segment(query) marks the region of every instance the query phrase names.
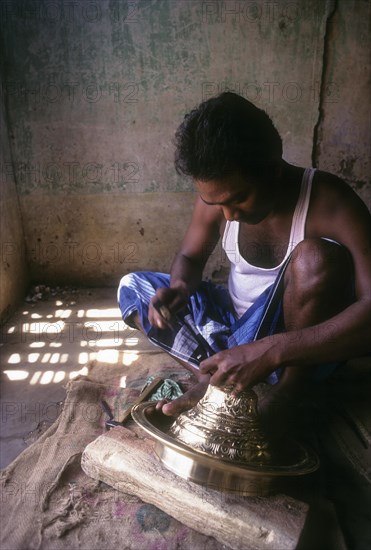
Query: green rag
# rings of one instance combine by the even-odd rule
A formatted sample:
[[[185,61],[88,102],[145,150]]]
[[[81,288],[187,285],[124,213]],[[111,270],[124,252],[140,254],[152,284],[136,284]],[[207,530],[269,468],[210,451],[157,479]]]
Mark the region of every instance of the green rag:
[[[165,379],[162,385],[149,397],[148,401],[159,401],[163,399],[173,400],[183,395],[183,392],[179,385],[174,381],[170,379]],[[154,380],[155,376],[150,376],[146,381],[144,386],[141,391],[143,392],[146,387]]]

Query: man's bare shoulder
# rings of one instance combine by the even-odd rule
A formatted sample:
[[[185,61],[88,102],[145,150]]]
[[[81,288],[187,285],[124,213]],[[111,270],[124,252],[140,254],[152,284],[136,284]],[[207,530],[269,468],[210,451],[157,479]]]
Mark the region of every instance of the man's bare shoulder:
[[[192,218],[182,242],[180,252],[182,255],[202,263],[207,260],[208,256],[215,246],[220,236],[221,213],[219,208],[212,205],[206,205],[198,195],[195,202]]]
[[[318,170],[314,175],[310,206],[307,221],[307,232],[308,236],[326,236],[334,239],[350,228],[349,225],[355,224],[366,227],[370,220],[370,216],[367,207],[354,190],[342,179],[330,173]]]
[[[198,195],[195,202],[193,216],[194,220],[203,225],[211,225],[215,227],[219,227],[223,222],[223,214],[220,207],[212,205],[207,204],[203,201],[199,195]]]

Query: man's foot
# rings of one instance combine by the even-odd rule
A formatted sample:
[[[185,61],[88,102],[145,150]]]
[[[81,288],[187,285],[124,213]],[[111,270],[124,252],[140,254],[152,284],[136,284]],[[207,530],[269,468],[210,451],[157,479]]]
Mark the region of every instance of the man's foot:
[[[163,400],[159,401],[156,405],[156,410],[162,410],[163,414],[170,416],[177,416],[181,413],[194,407],[202,398],[205,394],[209,384],[209,380],[210,376],[208,376],[207,380],[203,380],[199,382],[191,388],[180,397],[172,401]]]

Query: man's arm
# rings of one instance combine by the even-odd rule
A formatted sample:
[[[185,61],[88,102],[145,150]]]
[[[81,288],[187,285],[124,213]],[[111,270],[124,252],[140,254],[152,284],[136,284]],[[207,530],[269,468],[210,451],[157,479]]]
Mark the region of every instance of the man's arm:
[[[346,247],[352,256],[354,271],[355,300],[353,304],[334,317],[318,325],[318,339],[319,349],[315,350],[308,344],[307,354],[310,360],[318,358],[320,363],[333,359],[340,360],[366,354],[371,352],[370,330],[371,326],[371,217],[365,205],[354,191],[344,182],[335,176],[321,172],[313,192],[313,205],[308,215],[308,230],[311,236],[321,236],[328,237],[337,241]],[[291,354],[298,355],[294,345],[291,350],[287,349],[283,358],[285,363],[291,362]]]
[[[157,291],[152,303],[159,299],[171,313],[175,313],[186,304],[190,296],[197,288],[201,282],[203,270],[208,259],[219,239],[219,231],[222,215],[219,208],[205,204],[198,196],[194,208],[191,222],[183,240],[179,251],[175,257],[171,267],[171,274],[170,289],[162,288]],[[149,313],[149,321],[160,328],[164,328],[166,324],[161,316],[152,306]]]
[[[352,256],[354,268],[355,302],[336,316],[314,327],[300,331],[297,343],[293,340],[289,346],[281,344],[282,352],[281,361],[283,365],[294,364],[297,356],[301,364],[316,364],[328,361],[344,360],[371,352],[370,330],[371,326],[371,217],[365,205],[354,191],[344,182],[331,174],[319,173],[318,181],[313,191],[313,204],[309,213],[307,231],[310,236],[324,236],[334,239],[346,247]],[[306,346],[300,353],[297,348],[302,345]],[[316,331],[317,339],[313,336]]]
[[[370,327],[371,323],[371,237],[370,216],[365,206],[355,193],[342,181],[328,174],[321,175],[313,191],[311,209],[308,215],[307,236],[314,237],[324,236],[335,240],[347,247],[353,259],[355,278],[355,302],[338,314],[323,322],[310,327],[275,335],[219,353],[203,362],[200,369],[202,373],[209,372],[214,373],[210,382],[218,386],[233,384],[237,392],[264,379],[278,367],[307,366],[340,361],[371,353]]]

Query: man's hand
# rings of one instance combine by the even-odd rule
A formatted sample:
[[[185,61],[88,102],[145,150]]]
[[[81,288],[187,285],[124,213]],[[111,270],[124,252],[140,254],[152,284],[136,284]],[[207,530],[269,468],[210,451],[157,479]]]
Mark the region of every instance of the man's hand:
[[[272,347],[272,343],[266,338],[247,344],[237,346],[228,350],[222,351],[203,361],[200,365],[200,374],[210,373],[212,375],[210,379],[210,384],[219,387],[234,386],[233,395],[237,395],[240,392],[262,381],[272,372],[278,367],[269,357]]]
[[[151,324],[161,329],[172,327],[172,317],[186,305],[188,301],[188,293],[183,288],[168,288],[164,287],[157,290],[150,303],[148,318]]]

